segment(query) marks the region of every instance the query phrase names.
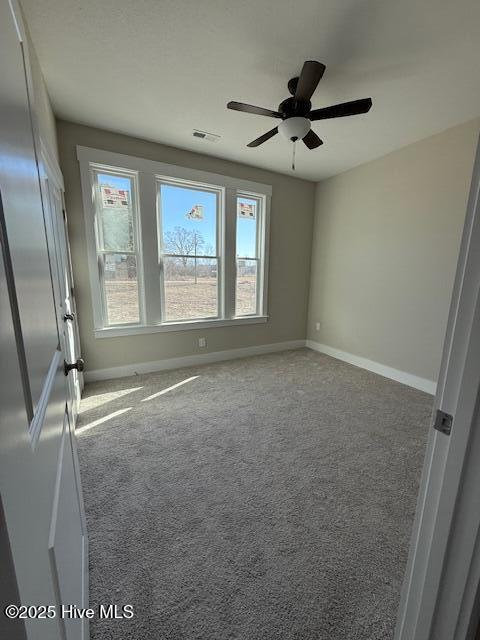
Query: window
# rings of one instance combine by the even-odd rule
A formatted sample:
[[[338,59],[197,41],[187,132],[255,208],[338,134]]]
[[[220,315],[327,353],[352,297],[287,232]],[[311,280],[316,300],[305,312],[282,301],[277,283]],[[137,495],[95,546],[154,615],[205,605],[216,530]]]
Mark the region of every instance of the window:
[[[102,287],[105,323],[111,326],[115,325],[139,323],[141,318],[139,300],[139,285],[137,271],[140,260],[138,250],[135,203],[135,176],[126,174],[100,171],[94,171],[95,200],[96,204],[96,242],[97,258]]]
[[[165,321],[169,321],[219,317],[220,308],[219,301],[220,286],[219,269],[220,257],[218,235],[218,223],[221,199],[221,192],[174,184],[166,182],[160,182],[159,186],[158,211],[160,235],[160,251],[162,270],[162,295]]]
[[[258,313],[259,289],[257,285],[260,261],[259,238],[258,229],[262,208],[262,199],[253,196],[239,195],[237,199],[236,250],[236,316],[256,315]]]
[[[268,223],[271,188],[265,185],[108,152],[78,147],[77,154],[80,162],[95,330],[97,337],[267,321],[266,296],[268,249]]]

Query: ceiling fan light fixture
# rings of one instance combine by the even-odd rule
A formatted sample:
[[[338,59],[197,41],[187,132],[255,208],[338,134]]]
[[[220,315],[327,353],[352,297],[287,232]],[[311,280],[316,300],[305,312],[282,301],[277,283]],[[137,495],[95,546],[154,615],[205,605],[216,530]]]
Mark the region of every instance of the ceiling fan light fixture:
[[[288,140],[292,142],[304,138],[311,128],[310,120],[304,117],[299,117],[295,116],[283,120],[278,126],[279,133]]]

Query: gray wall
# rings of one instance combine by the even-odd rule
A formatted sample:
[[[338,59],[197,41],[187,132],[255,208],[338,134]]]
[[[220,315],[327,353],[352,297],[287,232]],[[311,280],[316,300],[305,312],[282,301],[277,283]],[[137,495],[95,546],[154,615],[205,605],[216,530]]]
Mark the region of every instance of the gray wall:
[[[317,186],[307,335],[309,339],[430,380],[437,379],[445,330],[479,127],[479,121],[472,121],[426,139],[322,182]],[[316,322],[320,322],[320,331],[316,331]]]
[[[57,128],[60,162],[65,181],[67,210],[83,356],[89,369],[98,369],[202,353],[305,338],[310,269],[310,255],[315,189],[314,183],[126,136],[59,120]],[[236,177],[271,184],[273,188],[271,217],[268,302],[270,319],[264,324],[215,328],[124,337],[95,339],[93,333],[92,303],[89,284],[79,166],[76,157],[76,145],[82,145]],[[207,337],[207,349],[198,349],[198,339],[201,335]]]

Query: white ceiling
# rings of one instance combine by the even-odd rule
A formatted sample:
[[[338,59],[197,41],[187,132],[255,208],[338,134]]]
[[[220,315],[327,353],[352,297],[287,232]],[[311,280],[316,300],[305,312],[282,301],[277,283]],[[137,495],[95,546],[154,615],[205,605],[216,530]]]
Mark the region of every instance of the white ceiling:
[[[474,117],[480,115],[480,1],[471,0],[21,0],[57,116],[63,118],[289,174],[292,144],[278,136],[256,149],[245,148],[248,142],[275,126],[276,120],[226,110],[227,100],[237,100],[274,109],[288,95],[287,80],[299,73],[305,59],[317,59],[328,67],[312,101],[315,108],[371,95],[374,104],[369,114],[315,123],[313,127],[325,144],[313,152],[297,144],[297,176],[315,181],[345,170]],[[192,138],[193,127],[221,135],[218,144]]]

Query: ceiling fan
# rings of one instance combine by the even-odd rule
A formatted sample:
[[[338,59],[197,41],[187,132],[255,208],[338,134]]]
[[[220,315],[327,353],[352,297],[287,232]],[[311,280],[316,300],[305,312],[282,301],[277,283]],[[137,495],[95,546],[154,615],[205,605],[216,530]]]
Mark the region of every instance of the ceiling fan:
[[[257,147],[279,133],[290,141],[295,142],[300,138],[309,149],[315,149],[324,143],[311,128],[311,122],[321,120],[360,114],[368,112],[373,104],[371,98],[360,99],[327,107],[312,110],[310,100],[320,81],[326,68],[324,64],[316,61],[306,61],[299,76],[289,80],[288,89],[292,97],[288,97],[280,103],[277,111],[267,109],[235,101],[229,101],[226,108],[238,111],[277,118],[283,120],[280,124],[266,133],[249,143],[247,147]]]

